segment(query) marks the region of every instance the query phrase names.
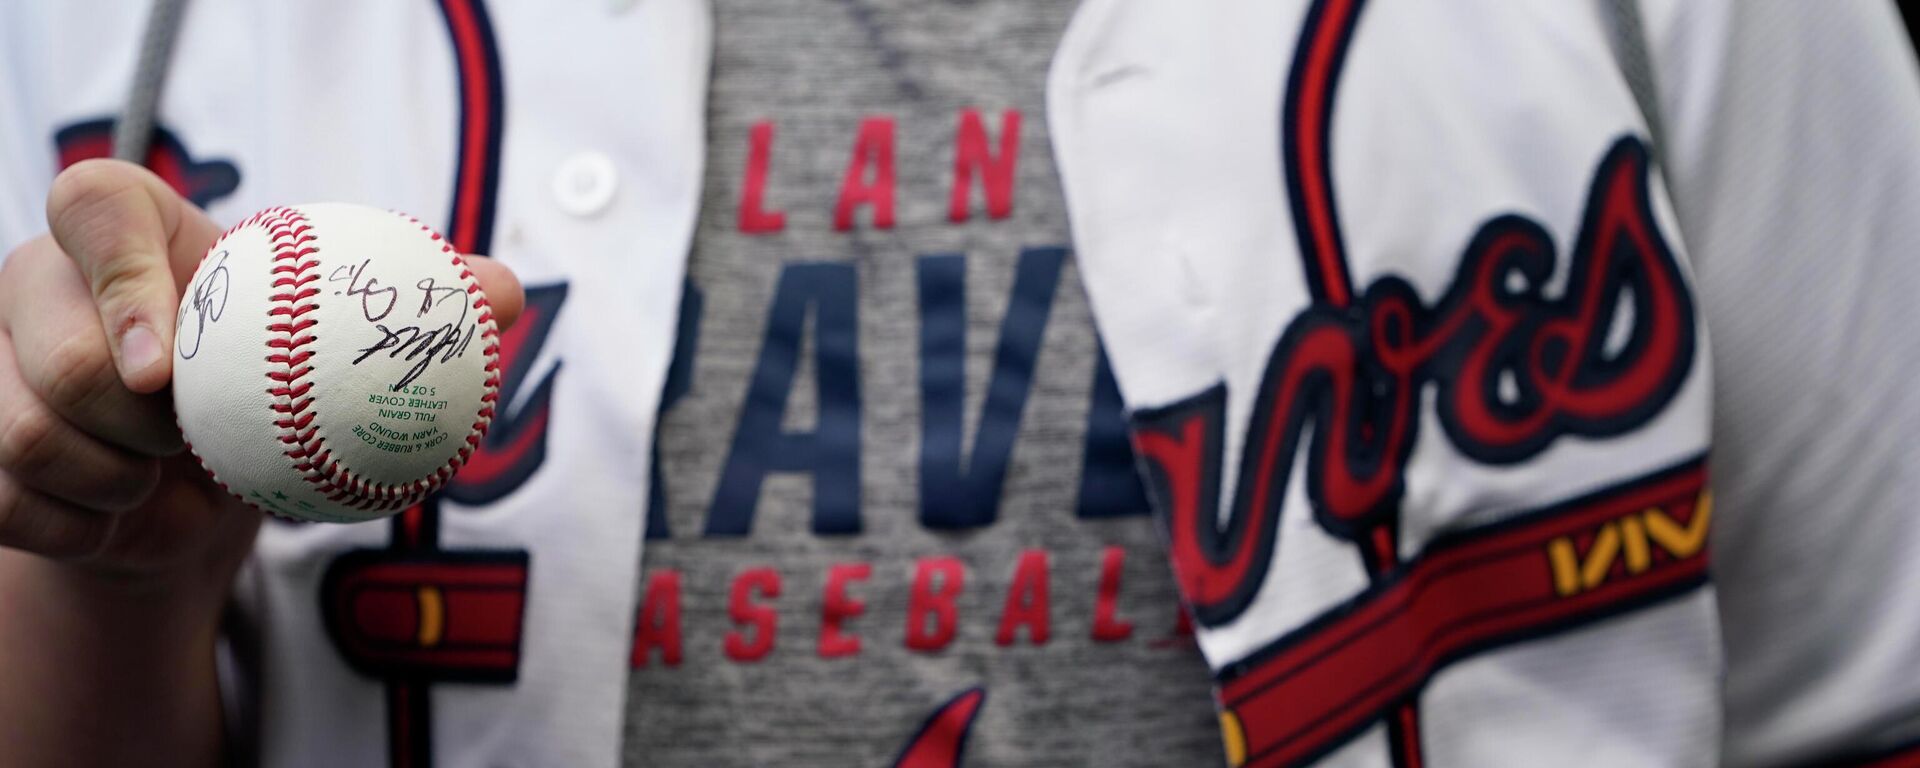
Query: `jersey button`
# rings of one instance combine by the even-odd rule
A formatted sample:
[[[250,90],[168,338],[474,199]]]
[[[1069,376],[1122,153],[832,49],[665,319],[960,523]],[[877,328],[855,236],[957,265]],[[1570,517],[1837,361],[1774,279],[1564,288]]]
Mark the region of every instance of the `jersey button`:
[[[553,179],[553,191],[557,204],[567,213],[581,217],[594,216],[605,210],[612,201],[618,185],[618,176],[613,160],[605,153],[594,151],[583,151],[570,156],[558,166]]]

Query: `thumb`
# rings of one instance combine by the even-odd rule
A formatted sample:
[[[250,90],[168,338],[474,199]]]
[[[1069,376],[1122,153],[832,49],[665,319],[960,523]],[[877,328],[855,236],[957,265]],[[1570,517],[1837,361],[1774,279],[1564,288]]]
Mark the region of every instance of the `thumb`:
[[[464,255],[464,259],[487,297],[498,329],[503,332],[513,325],[519,316],[524,304],[524,290],[514,273],[504,265],[488,257],[475,255]]]
[[[52,236],[88,280],[120,378],[131,391],[145,393],[159,390],[169,381],[173,321],[180,294],[178,283],[190,275],[199,258],[218,235],[218,229],[201,211],[177,195],[162,179],[137,165],[115,160],[87,160],[70,167],[55,178],[48,196],[47,216]]]

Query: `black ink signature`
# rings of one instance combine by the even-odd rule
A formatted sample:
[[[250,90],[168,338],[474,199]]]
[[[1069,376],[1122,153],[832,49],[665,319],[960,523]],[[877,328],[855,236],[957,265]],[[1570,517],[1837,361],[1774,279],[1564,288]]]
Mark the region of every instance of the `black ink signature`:
[[[383,324],[374,326],[384,335],[379,341],[361,350],[351,364],[358,365],[377,353],[385,351],[389,359],[401,359],[415,363],[390,387],[390,391],[399,391],[421,376],[432,363],[443,363],[462,356],[473,338],[477,327],[469,327],[463,334],[456,323],[450,323],[426,330],[419,326],[406,326],[391,330]]]
[[[454,287],[438,287],[432,277],[419,280],[417,286],[422,292],[422,300],[417,317],[424,317],[438,304],[450,298],[465,296],[466,292],[464,288]],[[465,302],[461,301],[462,310],[461,321],[465,318]]]
[[[207,325],[221,319],[227,302],[230,282],[229,272],[224,265],[229,253],[224,250],[214,254],[215,266],[191,286],[180,309],[176,326],[176,343],[180,345],[180,354],[183,359],[192,359],[197,355]],[[184,342],[188,335],[184,333],[189,311],[195,315],[196,323],[189,345]]]
[[[367,321],[376,323],[386,318],[394,309],[398,299],[398,288],[381,286],[376,278],[367,277],[365,273],[370,262],[370,258],[357,265],[347,265],[335,269],[328,278],[329,282],[347,281],[348,285],[344,292],[335,292],[349,296],[360,295],[364,314]],[[384,299],[384,306],[379,303],[380,299]]]

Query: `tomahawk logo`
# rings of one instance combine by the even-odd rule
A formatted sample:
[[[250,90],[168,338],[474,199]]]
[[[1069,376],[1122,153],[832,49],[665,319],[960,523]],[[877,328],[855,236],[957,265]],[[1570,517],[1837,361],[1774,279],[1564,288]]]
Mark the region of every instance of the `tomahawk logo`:
[[[167,182],[176,192],[202,208],[231,195],[239,186],[241,179],[239,168],[231,159],[222,157],[196,157],[182,138],[164,125],[155,125],[143,165]],[[113,157],[113,134],[115,123],[112,118],[98,118],[66,125],[57,131],[54,138],[58,164],[64,169],[84,160]]]

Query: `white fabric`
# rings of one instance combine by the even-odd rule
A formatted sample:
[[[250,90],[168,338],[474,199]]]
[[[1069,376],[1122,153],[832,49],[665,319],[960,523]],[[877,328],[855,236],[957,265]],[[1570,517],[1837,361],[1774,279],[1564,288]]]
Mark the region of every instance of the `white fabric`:
[[[432,690],[436,760],[443,765],[612,766],[617,759],[646,490],[646,458],[671,345],[684,260],[696,211],[709,29],[704,3],[686,0],[639,5],[627,16],[607,19],[598,7],[501,6],[492,10],[510,95],[494,252],[532,287],[564,281],[569,290],[548,343],[528,375],[539,378],[559,365],[544,468],[511,496],[483,510],[445,509],[440,543],[449,549],[524,546],[532,552],[521,664],[514,687],[439,685]],[[315,587],[329,554],[344,546],[380,546],[388,535],[381,527],[272,530],[259,543],[259,609],[268,621],[262,743],[266,765],[382,764],[387,743],[381,687],[342,668],[321,629]],[[312,138],[339,143],[323,155],[381,168],[363,149],[407,144],[378,136],[389,131],[417,132],[435,152],[406,152],[399,162],[361,179],[352,198],[381,202],[382,191],[425,184],[440,188],[406,209],[443,210],[451,178],[452,86],[417,94],[418,75],[392,79],[408,89],[381,119],[348,118],[370,95],[334,86],[338,101],[322,110],[345,123]],[[587,228],[558,209],[548,195],[551,168],[580,147],[604,147],[622,160],[627,184],[601,221]],[[370,17],[348,26],[395,36],[424,51],[384,66],[445,68],[452,59],[431,4],[366,4]],[[335,9],[315,8],[328,21],[274,20],[261,29],[291,30],[306,24],[339,24]],[[577,62],[589,58],[619,76],[581,78]],[[377,73],[322,79],[379,87]],[[342,65],[363,66],[365,54],[343,55]],[[186,25],[213,14],[196,6]],[[303,54],[292,59],[311,65],[327,57]],[[273,168],[292,157],[272,151]],[[271,142],[274,130],[253,135]]]
[[[438,765],[616,766],[653,426],[672,341],[684,266],[698,201],[711,18],[701,0],[651,0],[626,9],[584,4],[488,3],[506,77],[503,163],[493,250],[529,287],[568,285],[554,329],[528,375],[536,381],[558,368],[543,468],[512,495],[482,510],[442,504],[443,548],[528,548],[531,562],[518,681],[512,686],[432,685],[434,753]],[[451,202],[459,112],[449,32],[436,3],[373,1],[313,4],[196,0],[189,5],[158,117],[201,159],[229,158],[241,169],[241,186],[208,211],[225,226],[269,205],[340,199],[408,212],[441,229]],[[383,684],[350,670],[328,640],[319,612],[319,581],[332,556],[348,548],[386,546],[390,527],[376,525],[267,526],[242,580],[241,604],[262,632],[261,757],[265,766],[384,765],[388,757]],[[43,196],[56,168],[52,136],[61,126],[117,113],[130,80],[145,2],[0,4],[0,238],[8,249],[44,230]],[[551,196],[550,178],[562,160],[585,149],[617,157],[620,188],[604,212],[590,224],[563,211]]]
[[[118,110],[132,72],[144,15],[144,3],[120,2],[118,12],[85,14],[65,4],[16,2],[0,4],[0,260],[17,245],[46,231],[44,210],[48,186],[57,169],[52,131],[83,117],[107,116]],[[83,39],[86,44],[60,44]]]
[[[1643,4],[1670,143],[1665,154],[1682,230],[1691,248],[1714,342],[1716,375],[1714,479],[1722,509],[1714,544],[1728,659],[1726,763],[1736,766],[1785,764],[1837,752],[1883,748],[1920,738],[1920,558],[1912,554],[1920,539],[1920,395],[1920,355],[1913,339],[1920,316],[1920,80],[1894,4],[1864,0],[1812,3],[1789,0],[1649,0]]]
[[[1179,401],[1223,381],[1228,394],[1223,499],[1228,499],[1257,387],[1281,329],[1309,304],[1281,166],[1281,100],[1307,3],[1236,2],[1195,5],[1123,0],[1095,0],[1085,6],[1054,64],[1050,113],[1086,282],[1123,395],[1135,411]],[[1555,241],[1561,282],[1596,166],[1615,138],[1648,134],[1591,5],[1380,1],[1367,3],[1351,41],[1332,116],[1332,175],[1356,293],[1383,275],[1401,275],[1431,304],[1451,282],[1468,241],[1481,225],[1499,214],[1518,213],[1542,223]],[[1716,753],[1719,655],[1711,589],[1553,638],[1496,649],[1443,669],[1421,694],[1427,762],[1432,766],[1564,765],[1710,765]],[[1408,469],[1400,551],[1409,556],[1440,533],[1465,529],[1674,464],[1706,449],[1710,386],[1703,334],[1695,366],[1679,393],[1651,423],[1608,441],[1563,437],[1529,461],[1502,466],[1480,464],[1457,452],[1427,407]],[[1361,591],[1368,582],[1352,546],[1334,541],[1310,519],[1297,465],[1288,488],[1272,570],[1243,616],[1199,633],[1202,648],[1217,671]],[[1386,765],[1384,738],[1338,751],[1328,762],[1343,765]],[[1684,259],[1685,247],[1655,184],[1655,209],[1664,237]]]
[[[1920,565],[1907,553],[1920,539],[1911,465],[1920,432],[1920,355],[1913,354],[1920,233],[1920,112],[1911,53],[1884,3],[1777,0],[1644,0],[1665,128],[1662,234],[1694,266],[1713,356],[1655,422],[1612,442],[1564,439],[1528,463],[1495,470],[1458,456],[1428,417],[1410,474],[1403,554],[1445,531],[1471,527],[1703,449],[1702,419],[1713,401],[1719,602],[1727,634],[1727,762],[1756,765],[1911,737],[1920,703]],[[615,765],[652,432],[698,191],[710,21],[699,0],[651,0],[633,5],[490,3],[507,79],[506,145],[494,249],[531,287],[566,282],[568,300],[529,376],[558,375],[546,467],[513,496],[486,509],[446,509],[445,547],[530,546],[533,566],[519,683],[514,687],[434,686],[435,745],[441,765]],[[1254,382],[1281,327],[1305,303],[1278,152],[1278,106],[1305,3],[1089,0],[1063,45],[1051,78],[1051,118],[1082,266],[1122,390],[1135,408],[1168,403],[1222,381],[1230,388],[1226,477],[1232,477]],[[1376,0],[1354,36],[1335,111],[1334,177],[1356,285],[1400,273],[1429,299],[1447,283],[1465,240],[1488,216],[1518,211],[1570,243],[1593,166],[1609,139],[1647,131],[1608,51],[1603,20],[1593,4]],[[457,105],[447,32],[433,3],[354,2],[313,5],[197,0],[190,6],[159,116],[202,157],[230,157],[243,169],[240,189],[210,209],[225,224],[270,204],[333,198],[410,211],[439,227],[451,196]],[[1715,762],[1719,684],[1711,590],[1579,632],[1482,655],[1445,669],[1424,692],[1430,765],[1489,765],[1550,748],[1556,763],[1697,765]],[[386,526],[269,527],[243,582],[243,603],[264,629],[263,760],[269,766],[383,764],[386,738],[381,684],[346,669],[319,623],[318,578],[336,551],[386,545]],[[58,127],[115,113],[127,91],[144,3],[0,3],[0,250],[39,234]],[[1248,615],[1201,638],[1219,664],[1366,586],[1358,561],[1305,517],[1297,480],[1273,569]],[[619,189],[588,227],[551,197],[555,169],[586,150],[616,158]],[[1375,727],[1328,756],[1335,765],[1383,765],[1386,737]],[[1609,688],[1643,679],[1663,689],[1650,703]]]

